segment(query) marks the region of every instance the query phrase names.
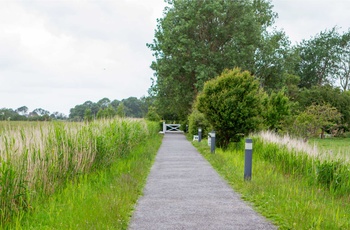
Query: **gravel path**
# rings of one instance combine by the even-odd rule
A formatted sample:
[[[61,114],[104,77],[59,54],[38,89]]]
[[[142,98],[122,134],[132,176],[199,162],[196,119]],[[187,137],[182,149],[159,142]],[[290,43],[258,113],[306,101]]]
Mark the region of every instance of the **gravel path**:
[[[156,230],[165,229],[250,229],[256,230],[265,229],[278,229],[271,224],[257,213],[248,205],[242,201],[239,197],[198,152],[186,138],[183,134],[165,134],[162,144],[148,178],[144,191],[144,195],[139,199],[129,227],[135,230],[152,229]]]

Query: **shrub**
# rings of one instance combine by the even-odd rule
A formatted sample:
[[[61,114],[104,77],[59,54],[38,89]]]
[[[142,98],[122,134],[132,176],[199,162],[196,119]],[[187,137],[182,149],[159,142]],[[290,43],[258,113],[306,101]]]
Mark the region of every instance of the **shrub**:
[[[276,93],[274,91],[269,97],[265,97],[264,100],[264,106],[263,115],[265,122],[266,125],[268,129],[277,131],[281,129],[282,129],[282,125],[287,116],[289,116],[291,112],[290,111],[290,103],[288,98],[285,94],[284,90],[282,90]]]
[[[160,117],[156,111],[156,108],[152,106],[150,106],[148,110],[148,113],[146,115],[146,119],[151,121],[155,121],[159,122],[161,120]]]
[[[207,119],[206,119],[204,114],[200,112],[196,109],[194,109],[192,113],[190,115],[188,119],[189,125],[189,131],[188,129],[189,134],[193,135],[197,135],[198,133],[198,128],[202,128],[202,137],[206,137],[211,130],[211,127]]]
[[[261,115],[262,109],[262,99],[266,96],[260,88],[259,83],[248,71],[242,72],[240,69],[236,68],[232,70],[226,70],[218,77],[205,83],[203,91],[198,96],[196,105],[199,111],[203,113],[209,122],[217,132],[217,144],[227,148],[230,140],[237,141],[241,138],[241,134],[247,134],[250,132],[258,129],[262,123]]]

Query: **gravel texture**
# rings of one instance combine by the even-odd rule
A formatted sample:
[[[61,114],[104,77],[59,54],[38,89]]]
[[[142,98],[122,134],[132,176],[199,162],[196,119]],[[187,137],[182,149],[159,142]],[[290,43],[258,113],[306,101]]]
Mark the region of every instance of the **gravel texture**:
[[[152,229],[156,230],[165,229],[257,229],[278,229],[254,211],[250,206],[243,202],[227,183],[223,180],[205,159],[196,150],[183,134],[170,134],[166,133],[149,176],[144,190],[144,194],[138,201],[129,228],[134,230],[145,229]]]

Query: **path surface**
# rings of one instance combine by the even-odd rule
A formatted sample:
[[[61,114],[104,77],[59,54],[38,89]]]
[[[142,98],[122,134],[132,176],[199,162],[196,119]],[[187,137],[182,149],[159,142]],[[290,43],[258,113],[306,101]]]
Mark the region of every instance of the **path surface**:
[[[266,229],[278,229],[269,223],[249,206],[242,201],[239,197],[187,140],[183,134],[165,134],[162,144],[150,173],[144,190],[144,194],[139,200],[134,213],[129,228],[135,230],[152,229],[156,230],[165,229],[243,229],[255,230]]]

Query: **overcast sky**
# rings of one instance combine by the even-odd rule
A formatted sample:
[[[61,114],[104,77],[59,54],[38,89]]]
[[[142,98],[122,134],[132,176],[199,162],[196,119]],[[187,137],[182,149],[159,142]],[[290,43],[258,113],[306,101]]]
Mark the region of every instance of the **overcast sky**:
[[[37,108],[42,108],[53,112],[58,111],[69,115],[69,109],[88,100],[95,102],[104,97],[120,100],[132,96],[141,97],[147,95],[147,91],[151,84],[152,71],[149,67],[153,59],[151,51],[146,47],[146,43],[151,43],[154,36],[154,30],[156,26],[156,18],[161,18],[165,3],[161,0],[100,0],[96,1],[56,0],[43,0],[39,1],[25,0],[0,0],[0,108],[6,107],[15,109],[24,105],[31,111]],[[323,30],[332,28],[337,25],[346,31],[350,26],[350,0],[273,0],[274,10],[279,16],[275,25],[279,29],[283,29],[293,42],[299,42],[303,39],[308,39]]]

